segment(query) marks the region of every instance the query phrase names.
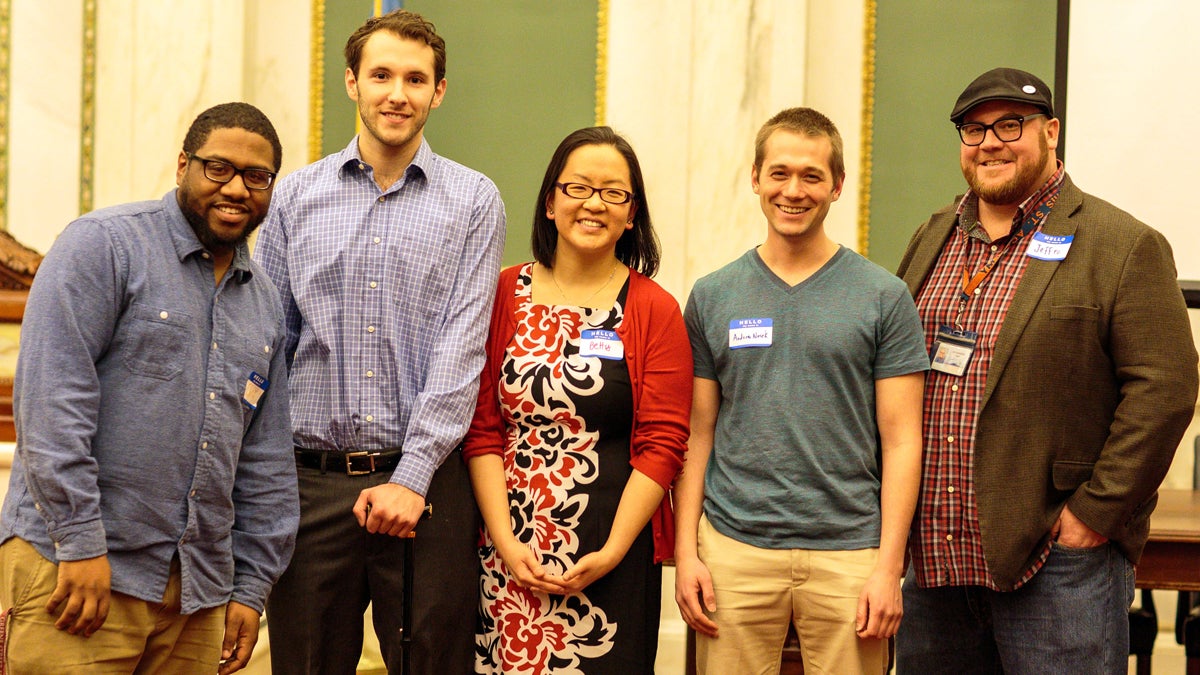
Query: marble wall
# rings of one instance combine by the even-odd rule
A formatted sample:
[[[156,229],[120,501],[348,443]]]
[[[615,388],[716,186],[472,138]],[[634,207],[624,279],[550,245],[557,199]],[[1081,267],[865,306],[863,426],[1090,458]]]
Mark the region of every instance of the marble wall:
[[[638,153],[646,178],[649,203],[665,251],[658,280],[682,302],[696,279],[734,259],[765,238],[765,220],[750,184],[754,137],[761,124],[782,108],[804,105],[822,110],[838,124],[846,145],[847,190],[828,218],[827,231],[844,245],[858,249],[857,218],[859,147],[861,141],[863,4],[818,0],[664,0],[652,3],[615,0],[610,3],[605,121],[628,137]]]
[[[11,48],[7,226],[25,244],[46,252],[61,228],[85,210],[134,200],[156,199],[175,185],[175,164],[185,131],[199,111],[219,103],[242,99],[261,107],[275,125],[284,147],[284,171],[307,164],[309,31],[311,22],[309,3],[284,0],[213,0],[202,4],[186,0],[158,0],[152,3],[85,0],[45,3],[34,0],[13,0],[11,7]],[[92,178],[81,192],[81,165],[91,167]],[[93,105],[84,105],[88,86],[95,93]],[[90,83],[84,65],[90,63],[94,69]]]
[[[58,2],[53,10],[35,0],[16,0],[10,4],[10,52],[7,147],[8,173],[6,221],[8,230],[22,242],[44,252],[65,223],[78,214],[80,172],[82,40],[84,2],[80,0]]]

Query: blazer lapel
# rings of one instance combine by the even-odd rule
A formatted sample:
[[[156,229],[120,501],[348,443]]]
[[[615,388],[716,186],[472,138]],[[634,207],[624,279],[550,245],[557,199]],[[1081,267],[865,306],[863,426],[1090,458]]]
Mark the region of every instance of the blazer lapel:
[[[981,408],[985,407],[997,383],[1002,375],[1017,344],[1061,262],[1032,259],[1028,262],[1012,301],[1004,317],[1002,328],[998,335],[989,367]],[[1076,232],[1076,225],[1070,218],[1082,204],[1082,193],[1074,186],[1069,177],[1065,177],[1060,189],[1059,199],[1042,229],[1045,234],[1071,236]]]

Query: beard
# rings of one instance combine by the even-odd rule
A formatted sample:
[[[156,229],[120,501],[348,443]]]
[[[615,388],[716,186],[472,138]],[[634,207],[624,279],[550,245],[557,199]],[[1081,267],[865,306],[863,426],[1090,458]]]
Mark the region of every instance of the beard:
[[[1018,172],[1009,180],[999,184],[989,184],[979,180],[977,167],[964,168],[964,175],[972,191],[984,202],[990,204],[1017,204],[1032,193],[1040,185],[1043,172],[1049,160],[1049,148],[1045,137],[1039,133],[1038,138],[1039,153],[1037,161],[1018,166]]]
[[[191,202],[188,194],[181,189],[181,196],[180,205],[181,211],[204,248],[210,251],[217,252],[232,250],[247,241],[249,237],[261,223],[265,216],[251,217],[245,226],[238,233],[231,236],[226,236],[218,233],[210,225],[208,219],[197,210]]]

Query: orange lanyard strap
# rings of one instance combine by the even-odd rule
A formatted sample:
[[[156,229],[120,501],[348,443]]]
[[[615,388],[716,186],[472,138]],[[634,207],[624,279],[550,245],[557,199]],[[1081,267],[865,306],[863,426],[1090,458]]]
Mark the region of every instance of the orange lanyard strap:
[[[964,262],[962,277],[962,291],[960,296],[954,324],[958,330],[962,330],[961,319],[967,304],[971,297],[993,270],[1001,257],[1009,248],[1017,246],[1027,234],[1036,230],[1044,223],[1058,197],[1057,192],[1043,204],[1038,207],[1033,215],[1011,238],[1003,247],[998,247],[994,254],[979,268],[974,275],[970,275]],[[968,235],[963,231],[964,244],[966,244]]]

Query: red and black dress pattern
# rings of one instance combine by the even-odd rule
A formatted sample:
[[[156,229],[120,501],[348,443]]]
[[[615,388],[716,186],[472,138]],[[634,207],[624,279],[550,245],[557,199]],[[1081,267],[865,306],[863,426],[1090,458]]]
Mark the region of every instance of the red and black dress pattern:
[[[507,347],[498,388],[507,437],[504,461],[512,525],[517,538],[534,550],[549,573],[562,574],[583,556],[604,546],[619,500],[630,475],[629,442],[633,418],[631,385],[625,361],[579,355],[581,331],[591,329],[615,330],[621,324],[628,283],[608,310],[531,303],[529,266],[524,267],[516,284],[515,334]],[[485,531],[482,549],[481,629],[477,639],[477,673],[519,674],[652,673],[658,626],[660,570],[653,562],[652,540],[647,526],[620,565],[576,595],[550,595],[515,585]]]

